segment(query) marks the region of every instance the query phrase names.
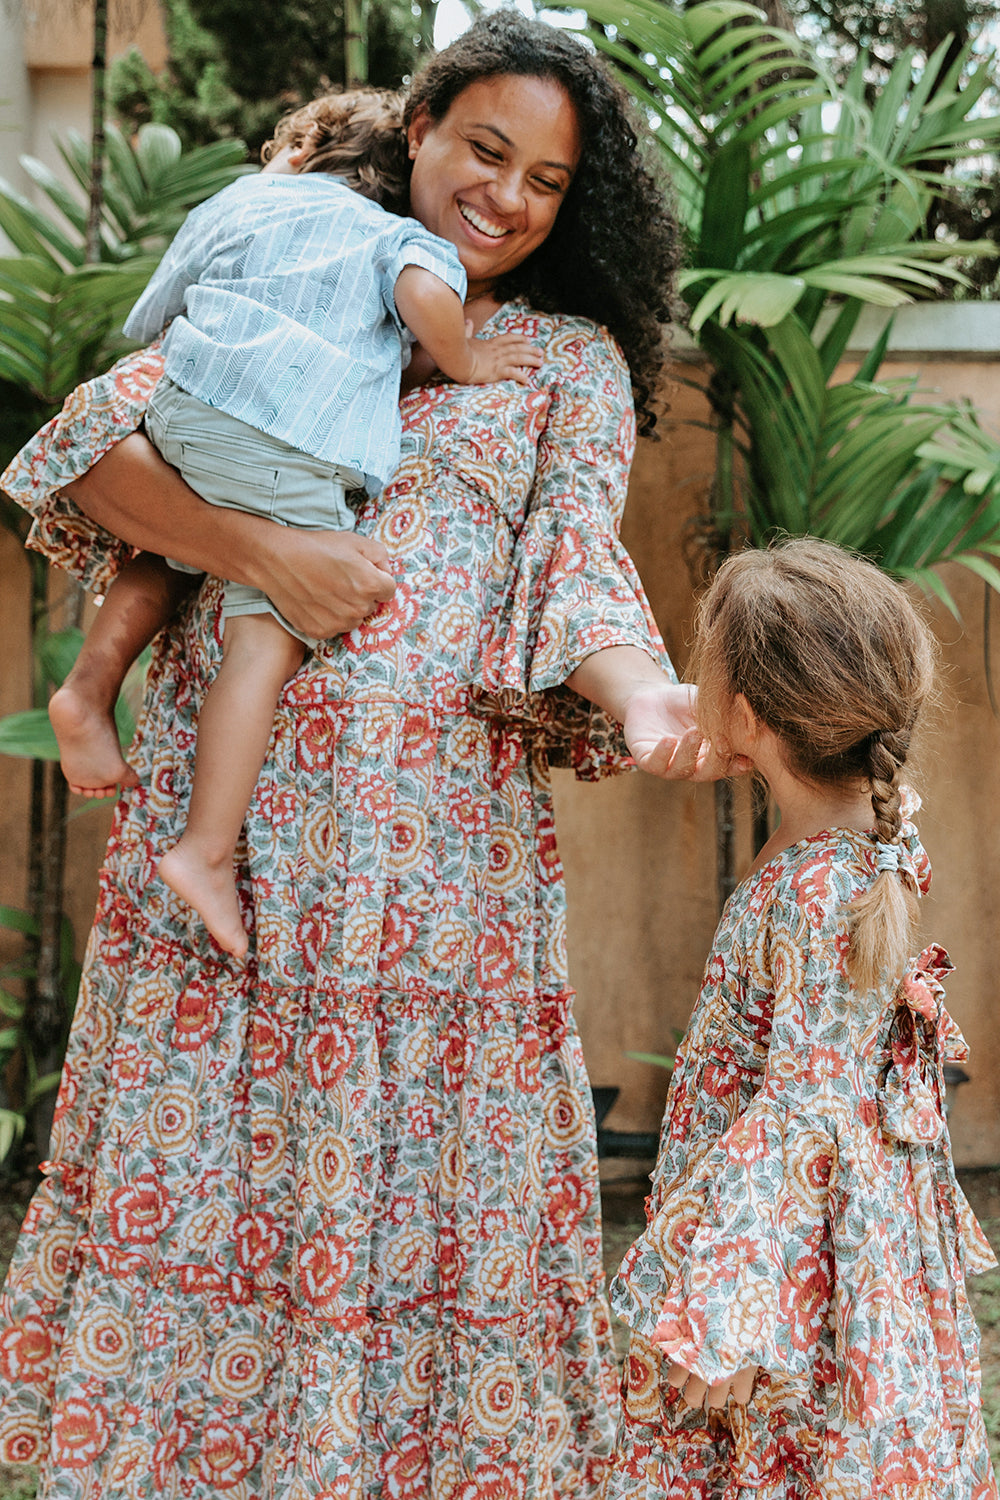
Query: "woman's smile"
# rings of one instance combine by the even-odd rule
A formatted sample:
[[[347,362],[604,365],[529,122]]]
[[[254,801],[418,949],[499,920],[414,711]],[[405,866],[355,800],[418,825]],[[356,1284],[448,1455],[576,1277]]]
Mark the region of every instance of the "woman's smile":
[[[408,149],[412,160],[411,211],[429,230],[454,243],[468,276],[470,298],[491,290],[500,277],[522,263],[548,236],[580,159],[581,141],[576,111],[562,85],[552,79],[532,76],[506,75],[478,80],[460,92],[441,121],[434,121],[425,109],[416,112],[408,130]]]

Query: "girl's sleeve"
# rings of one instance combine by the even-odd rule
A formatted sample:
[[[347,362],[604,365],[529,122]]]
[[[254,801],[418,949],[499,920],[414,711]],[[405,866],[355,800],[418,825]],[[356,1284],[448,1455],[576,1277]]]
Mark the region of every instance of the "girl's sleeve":
[[[62,492],[62,487],[88,471],[107,451],[142,424],[149,399],[163,371],[158,343],[125,357],[107,372],[76,388],[67,398],[61,411],[27,443],[0,477],[0,488],[33,517],[26,545],[44,554],[51,562],[76,576],[88,589],[101,593],[134,553],[132,548],[86,517]]]
[[[700,1161],[689,1180],[652,1211],[645,1233],[629,1252],[612,1287],[612,1303],[623,1320],[657,1346],[666,1366],[674,1362],[712,1384],[751,1364],[785,1381],[837,1383],[846,1420],[869,1422],[894,1419],[899,1399],[924,1392],[914,1317],[900,1253],[902,1213],[880,1120],[875,1068],[861,1064],[876,1042],[877,1020],[865,1033],[855,1015],[859,1004],[843,977],[845,939],[833,909],[801,902],[792,894],[776,900],[754,947],[760,982],[774,991],[773,1025],[763,1085],[735,1124]]]
[[[617,721],[564,686],[567,677],[586,657],[609,646],[638,646],[673,676],[672,669],[633,563],[618,537],[635,443],[635,422],[628,367],[608,332],[575,322],[560,330],[545,352],[556,368],[546,420],[538,439],[536,472],[528,514],[514,548],[511,583],[504,606],[482,651],[481,702],[504,715],[532,719],[544,730],[551,764],[571,766],[581,779],[594,779],[629,767],[631,762]]]

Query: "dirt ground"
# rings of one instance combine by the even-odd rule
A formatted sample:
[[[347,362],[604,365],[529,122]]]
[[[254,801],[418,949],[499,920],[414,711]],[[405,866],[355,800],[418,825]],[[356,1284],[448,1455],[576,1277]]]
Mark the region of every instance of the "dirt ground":
[[[640,1163],[614,1162],[602,1184],[606,1269],[612,1274],[642,1226],[646,1183]],[[1000,1270],[970,1279],[969,1293],[982,1335],[983,1403],[995,1464],[1000,1470]],[[1000,1259],[1000,1169],[984,1169],[959,1173],[960,1183]],[[0,1277],[5,1272],[24,1211],[27,1184],[15,1184],[0,1195]],[[33,1470],[0,1466],[0,1500],[31,1500],[35,1493],[35,1478]],[[619,1325],[615,1331],[619,1353],[625,1352],[627,1331]]]

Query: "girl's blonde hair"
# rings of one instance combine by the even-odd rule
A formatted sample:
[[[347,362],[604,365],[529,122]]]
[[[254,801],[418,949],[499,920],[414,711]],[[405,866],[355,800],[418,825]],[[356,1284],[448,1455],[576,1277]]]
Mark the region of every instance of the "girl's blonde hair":
[[[300,171],[331,173],[344,179],[351,188],[393,212],[406,212],[409,187],[409,166],[403,127],[403,95],[387,90],[359,89],[323,95],[284,116],[278,123],[273,137],[262,146],[261,157],[265,164],[284,147],[309,149]]]
[[[698,719],[707,737],[724,741],[726,717],[735,695],[742,693],[756,717],[778,736],[789,771],[817,785],[864,783],[870,790],[877,847],[896,843],[902,826],[899,774],[906,761],[917,716],[932,690],[936,655],[935,640],[904,589],[875,566],[819,539],[792,539],[763,550],[749,550],[727,558],[699,603],[692,674],[699,687]],[[870,890],[851,903],[848,973],[862,991],[898,978],[913,951],[917,920],[916,893],[909,875],[881,869]],[[880,864],[892,867],[892,855],[882,854]]]

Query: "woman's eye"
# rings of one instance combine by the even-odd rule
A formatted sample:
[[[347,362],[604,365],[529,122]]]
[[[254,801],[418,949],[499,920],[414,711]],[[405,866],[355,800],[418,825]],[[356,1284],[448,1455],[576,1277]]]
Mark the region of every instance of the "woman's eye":
[[[475,151],[484,158],[490,161],[500,161],[502,158],[500,153],[494,149],[480,142],[472,142]]]
[[[555,193],[560,194],[565,191],[564,183],[560,182],[541,178],[534,178],[535,186],[546,193],[551,194]]]

